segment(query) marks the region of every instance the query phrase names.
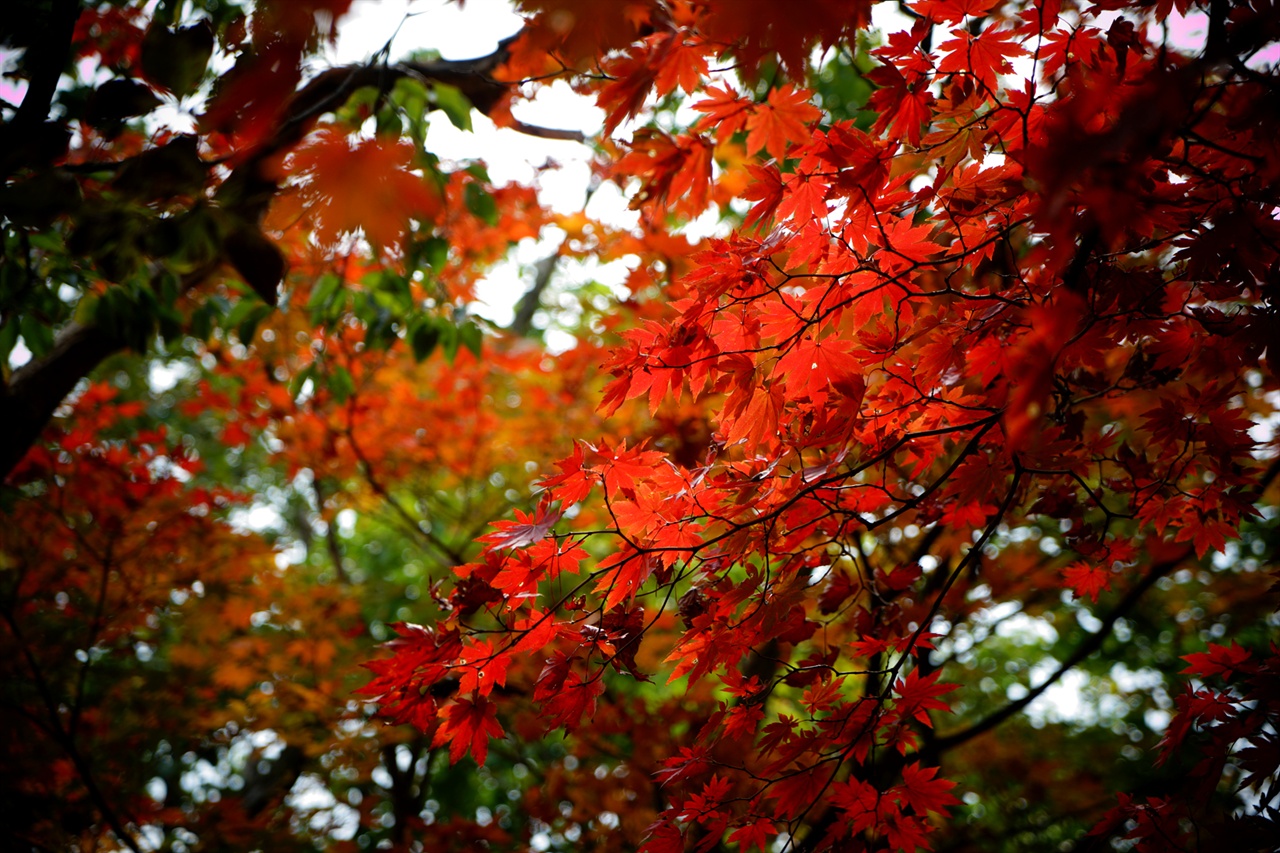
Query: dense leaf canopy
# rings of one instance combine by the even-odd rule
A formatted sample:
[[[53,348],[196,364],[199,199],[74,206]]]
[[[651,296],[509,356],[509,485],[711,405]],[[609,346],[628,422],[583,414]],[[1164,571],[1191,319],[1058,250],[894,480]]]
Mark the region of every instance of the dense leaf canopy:
[[[1280,664],[1275,561],[1280,410],[1280,14],[1268,1],[817,0],[798,6],[759,0],[518,0],[524,28],[470,61],[382,50],[362,65],[323,65],[351,0],[21,0],[4,31],[0,108],[0,846],[17,850],[477,850],[812,851],[1271,850],[1280,831]],[[555,211],[531,185],[494,182],[483,162],[433,153],[432,122],[471,131],[479,120],[594,152],[591,193],[608,183],[629,200],[630,218]],[[567,82],[604,112],[599,137],[520,121],[524,101]],[[540,251],[507,324],[480,310],[476,286],[520,248]]]

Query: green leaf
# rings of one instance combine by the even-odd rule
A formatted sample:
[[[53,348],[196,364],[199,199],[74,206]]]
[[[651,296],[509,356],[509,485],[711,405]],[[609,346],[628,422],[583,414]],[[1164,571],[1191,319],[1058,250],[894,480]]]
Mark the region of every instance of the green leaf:
[[[409,133],[420,149],[424,143],[429,124],[427,118],[429,99],[428,91],[421,81],[406,77],[397,80],[393,88],[390,99],[393,104],[400,108],[407,123]]]
[[[27,347],[36,358],[42,357],[52,350],[54,342],[53,330],[31,314],[21,318],[20,323],[21,335]]]
[[[251,300],[241,297],[234,305],[229,312],[226,312],[225,318],[223,324],[223,328],[228,329],[232,329],[246,318],[252,309],[254,304]]]
[[[354,380],[349,372],[344,367],[338,366],[333,368],[329,375],[328,387],[339,403],[345,402],[355,390]]]
[[[432,269],[438,273],[447,265],[450,245],[443,238],[433,237],[422,243],[420,251],[421,257]]]
[[[224,314],[219,305],[210,301],[202,305],[193,312],[190,321],[190,331],[192,335],[202,340],[208,339],[212,332],[216,321]]]
[[[142,82],[130,79],[117,78],[106,82],[99,86],[89,95],[85,109],[85,119],[91,126],[117,134],[125,119],[145,115],[161,105],[162,101]]]
[[[417,362],[421,362],[427,359],[437,346],[441,338],[441,334],[435,320],[430,317],[423,316],[415,319],[409,329],[409,342]]]
[[[465,131],[472,131],[471,113],[472,105],[465,95],[457,88],[449,85],[437,82],[433,86],[436,107],[444,112],[454,126]]]
[[[441,322],[439,327],[441,334],[441,340],[440,344],[446,359],[451,366],[456,358],[459,345],[459,340],[458,329],[454,324],[447,322]]]
[[[0,363],[7,363],[10,354],[16,344],[18,336],[18,324],[13,322],[4,322],[0,327]]]
[[[314,376],[316,367],[315,363],[313,362],[293,376],[289,383],[288,390],[291,397],[296,401],[302,393],[307,382],[312,380]]]
[[[232,266],[268,305],[274,306],[277,300],[278,288],[283,279],[287,266],[284,256],[278,247],[257,228],[243,222],[226,235],[223,248]]]
[[[469,321],[458,327],[458,338],[461,344],[470,350],[478,359],[481,355],[483,336],[482,330],[473,322]]]
[[[391,137],[398,137],[404,132],[404,123],[400,114],[390,110],[382,110],[377,113],[375,120],[375,133],[380,136]]]
[[[271,307],[261,303],[253,304],[252,309],[247,317],[237,325],[237,335],[245,345],[251,344],[256,334],[257,326],[271,314]]]
[[[126,329],[126,341],[131,349],[139,353],[144,353],[156,328],[159,306],[154,292],[148,286],[133,286],[126,295],[131,307],[128,317],[128,325]]]
[[[208,175],[206,166],[199,154],[197,137],[190,134],[181,134],[165,145],[150,149],[126,160],[111,182],[111,188],[122,194],[144,202],[183,196],[199,197]]]
[[[382,92],[377,86],[363,86],[356,89],[346,101],[341,109],[336,112],[339,119],[346,123],[360,124],[358,120],[361,115],[367,115],[367,111],[371,111],[378,102]]]
[[[27,180],[0,188],[0,214],[19,225],[36,228],[46,228],[59,216],[76,212],[81,207],[82,197],[79,183],[70,173],[57,169],[52,169]]]
[[[157,311],[156,315],[158,331],[166,347],[179,342],[183,333],[183,316],[179,311],[169,306],[160,306]]]
[[[379,277],[373,291],[373,296],[379,305],[392,314],[398,316],[403,316],[412,311],[413,307],[412,293],[408,278],[385,270]]]
[[[226,316],[222,326],[227,329],[234,329],[243,344],[248,345],[252,342],[258,325],[271,313],[272,308],[261,302],[248,298],[241,298]]]
[[[182,97],[192,94],[199,88],[214,47],[213,32],[206,21],[175,30],[153,23],[147,30],[141,45],[141,63],[143,74],[152,82]]]
[[[145,352],[154,329],[158,306],[153,292],[147,286],[116,286],[108,289],[100,296],[93,307],[94,322],[125,345],[139,353]],[[22,332],[30,345],[25,323]]]
[[[175,305],[182,291],[182,283],[178,276],[169,270],[161,270],[156,276],[152,284],[160,305],[171,308]]]
[[[493,196],[476,183],[467,183],[465,190],[465,203],[469,211],[490,225],[496,225],[498,218],[497,206]]]
[[[306,305],[313,324],[318,324],[325,318],[326,313],[341,285],[341,280],[336,274],[326,273],[320,277],[312,291]]]
[[[372,349],[384,350],[399,338],[395,315],[378,304],[377,294],[371,294],[364,300],[369,310],[359,313],[366,324],[365,341],[366,345]]]

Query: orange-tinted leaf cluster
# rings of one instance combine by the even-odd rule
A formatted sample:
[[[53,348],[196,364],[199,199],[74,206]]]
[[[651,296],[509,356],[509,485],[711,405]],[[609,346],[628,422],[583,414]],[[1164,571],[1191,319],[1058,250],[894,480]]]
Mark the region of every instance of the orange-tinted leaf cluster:
[[[443,172],[397,93],[379,93],[376,137],[357,136],[371,109],[320,100],[335,118],[317,130],[296,107],[304,60],[348,2],[259,3],[247,43],[225,27],[217,42],[237,59],[211,99],[194,147],[104,121],[76,139],[75,169],[53,177],[112,207],[88,229],[59,207],[39,240],[17,206],[29,175],[3,186],[6,282],[52,294],[33,314],[64,309],[61,285],[91,274],[96,310],[59,313],[149,340],[154,327],[112,315],[125,298],[151,304],[172,352],[197,352],[179,383],[197,399],[120,402],[91,384],[12,475],[14,523],[0,533],[5,703],[37,738],[8,734],[23,803],[68,801],[66,829],[38,818],[22,830],[50,849],[186,825],[245,850],[318,831],[286,787],[255,793],[264,765],[346,792],[359,847],[593,845],[601,849],[971,849],[1013,826],[1040,845],[1105,813],[1111,765],[1167,796],[1123,797],[1095,831],[1137,851],[1193,846],[1195,829],[1261,849],[1275,814],[1224,798],[1229,766],[1265,806],[1276,794],[1276,649],[1264,649],[1275,511],[1280,164],[1275,15],[1265,4],[1208,3],[1205,44],[1188,50],[1165,36],[1192,5],[908,0],[906,29],[860,41],[872,8],[866,0],[820,0],[795,10],[766,0],[522,1],[530,26],[475,77],[504,109],[521,80],[567,75],[605,111],[597,175],[626,189],[641,220],[632,230],[544,211],[531,187],[492,187],[478,163]],[[473,286],[511,247],[554,221],[567,236],[552,260],[626,262],[625,304],[552,280],[543,316],[572,330],[578,346],[557,356],[475,318]],[[1130,705],[1032,732],[1019,715],[1101,650],[1115,691],[1170,697],[1168,725]],[[185,278],[227,261],[269,297],[285,256],[294,266],[280,315],[236,305],[204,343],[182,341],[182,321],[222,317],[230,286]],[[507,790],[491,824],[432,811],[429,790],[469,756]],[[132,69],[145,15],[93,9],[74,36],[76,55]],[[281,554],[231,525],[234,496],[209,478],[243,476],[275,514]],[[201,801],[168,758],[213,749],[244,785]],[[144,156],[194,149],[192,181],[131,180]],[[263,225],[283,242],[264,287],[234,249]],[[392,637],[354,701],[343,679],[366,633]],[[1160,764],[1201,751],[1188,771],[1138,767],[1130,745],[1160,738]],[[152,245],[196,222],[210,242],[165,257]],[[84,167],[100,148],[133,159],[108,180]],[[725,228],[694,242],[680,228],[714,206]],[[6,310],[0,341],[42,343]],[[1185,654],[1184,690],[1164,663]],[[146,83],[125,84],[143,102],[158,101]],[[375,732],[367,713],[408,727]],[[408,118],[413,142],[386,131]]]
[[[414,148],[407,142],[377,138],[353,140],[340,130],[327,129],[317,132],[309,142],[292,155],[288,169],[301,183],[300,195],[314,221],[316,238],[323,244],[333,244],[343,235],[360,230],[378,247],[393,247],[400,243],[411,219],[430,221],[440,212],[442,206],[439,189],[431,184],[429,179],[413,172]]]
[[[739,198],[751,202],[741,230],[703,243],[665,290],[667,307],[625,327],[605,360],[604,415],[636,400],[657,423],[688,406],[707,411],[707,436],[692,453],[612,439],[577,443],[547,479],[538,511],[496,524],[451,602],[459,610],[487,609],[505,640],[484,639],[486,655],[544,647],[554,652],[537,681],[543,728],[574,728],[609,695],[605,674],[646,678],[626,650],[645,647],[650,622],[680,617],[661,637],[669,685],[720,683],[728,696],[656,776],[673,791],[647,836],[646,850],[682,849],[695,838],[762,846],[786,826],[816,849],[858,836],[904,851],[926,847],[956,796],[929,759],[978,737],[1013,711],[937,736],[953,685],[937,670],[963,654],[930,649],[933,637],[982,620],[983,602],[1016,601],[1031,614],[1054,608],[1127,608],[1184,560],[1220,550],[1259,514],[1257,421],[1275,377],[1258,370],[1271,324],[1277,161],[1275,118],[1256,107],[1272,77],[1217,64],[1227,52],[1271,38],[1249,33],[1246,12],[1218,22],[1236,35],[1195,56],[1158,42],[1172,3],[1099,21],[1101,11],[927,0],[911,4],[912,26],[886,37],[862,72],[872,115],[839,115],[817,105],[824,80],[803,76],[814,46],[849,46],[870,5],[831,2],[792,16],[767,3],[648,3],[610,21],[582,25],[603,73],[583,83],[606,112],[606,133],[630,129],[630,140],[609,142],[608,176],[632,190],[646,230]],[[587,14],[573,4],[531,5],[539,29]],[[681,128],[660,102],[681,92],[702,117]],[[589,52],[570,29],[556,36],[567,64],[579,67]],[[753,743],[754,755],[728,763],[714,754],[726,738]],[[772,55],[785,77],[747,89]],[[809,808],[834,816],[806,825]],[[738,76],[716,62],[734,56]]]

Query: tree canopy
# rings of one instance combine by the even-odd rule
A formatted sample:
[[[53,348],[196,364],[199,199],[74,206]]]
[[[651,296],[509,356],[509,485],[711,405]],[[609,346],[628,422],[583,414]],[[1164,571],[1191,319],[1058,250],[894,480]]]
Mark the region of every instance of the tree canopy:
[[[801,6],[757,0],[516,0],[525,26],[472,60],[384,49],[358,65],[326,61],[351,0],[20,0],[0,36],[0,513],[0,841],[15,850],[475,850],[812,851],[1271,850],[1280,832],[1280,665],[1275,558],[1280,462],[1280,13],[1267,1],[814,0]],[[552,209],[533,183],[495,182],[483,162],[433,152],[431,124],[470,130],[480,114],[497,126],[591,150],[594,188],[609,183],[629,199],[634,225]],[[523,104],[564,82],[601,107],[599,135],[521,121]],[[519,248],[541,251],[505,324],[480,309],[476,286]],[[596,280],[604,262],[627,269],[623,283]]]

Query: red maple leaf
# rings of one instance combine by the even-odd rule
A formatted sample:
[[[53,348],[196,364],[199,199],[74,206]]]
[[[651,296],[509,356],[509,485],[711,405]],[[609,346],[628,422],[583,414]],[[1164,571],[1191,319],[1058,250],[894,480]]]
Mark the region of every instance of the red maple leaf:
[[[921,0],[913,5],[913,10],[928,17],[937,22],[949,22],[960,21],[967,17],[974,17],[981,18],[994,7],[1000,4],[1001,0]]]
[[[477,540],[498,548],[522,548],[540,541],[546,536],[563,515],[563,510],[551,511],[548,505],[543,504],[533,513],[527,513],[520,510],[515,510],[516,521],[494,521],[491,526],[496,528],[496,532],[480,536]]]
[[[575,442],[573,454],[557,462],[556,466],[561,470],[560,474],[545,478],[541,482],[542,487],[549,489],[554,499],[559,501],[564,506],[568,507],[584,499],[599,480],[586,465],[583,443]]]
[[[923,75],[913,74],[909,81],[894,65],[882,65],[865,74],[866,78],[879,86],[868,101],[868,108],[876,110],[880,116],[873,128],[878,134],[887,130],[891,139],[905,138],[913,145],[918,146],[921,141],[924,127],[931,121],[934,98]]]
[[[933,811],[943,817],[950,816],[947,807],[961,802],[949,792],[955,787],[956,783],[949,780],[935,778],[940,768],[934,767],[921,767],[918,761],[903,768],[903,784],[896,789],[919,816],[923,816]]]
[[[776,837],[778,833],[775,823],[771,820],[766,818],[756,818],[755,820],[738,828],[730,834],[727,841],[731,843],[739,842],[742,853],[754,849],[762,851],[769,851],[772,839]]]
[[[693,125],[693,130],[700,131],[714,127],[718,141],[723,143],[745,127],[750,112],[754,105],[740,94],[727,87],[712,87],[707,90],[708,97],[691,105],[692,109],[705,114]]]
[[[1188,665],[1181,673],[1206,678],[1220,676],[1229,679],[1235,673],[1246,672],[1250,669],[1247,665],[1251,656],[1249,651],[1238,644],[1233,642],[1230,646],[1210,643],[1208,652],[1194,653],[1183,656]]]
[[[940,50],[949,52],[939,64],[938,71],[945,73],[962,73],[974,75],[987,92],[994,93],[998,85],[998,75],[1012,72],[1013,67],[1009,60],[1026,54],[1025,48],[1014,40],[1017,36],[1014,31],[988,28],[975,37],[962,28],[954,30],[954,38],[942,44]]]
[[[903,718],[915,718],[918,722],[931,727],[932,722],[928,715],[929,710],[949,711],[949,706],[936,697],[960,688],[958,684],[946,683],[939,684],[938,680],[942,673],[938,671],[922,678],[917,669],[913,669],[904,680],[897,681],[895,688],[898,698],[898,709]]]
[[[446,709],[440,724],[433,739],[433,747],[449,744],[450,763],[456,763],[469,751],[477,764],[483,765],[487,756],[489,737],[502,737],[505,733],[496,718],[497,707],[483,696],[473,700],[460,698]]]
[[[764,148],[776,160],[784,159],[789,143],[805,143],[811,134],[809,124],[821,117],[821,111],[811,103],[812,93],[793,84],[787,84],[769,92],[765,103],[756,105],[746,120],[748,153],[754,153]]]
[[[649,826],[644,840],[639,853],[685,853],[685,839],[678,828],[665,819],[660,819]]]
[[[747,230],[759,224],[763,224],[773,216],[783,198],[784,186],[780,173],[776,166],[769,164],[764,166],[748,165],[747,170],[754,180],[742,194],[745,199],[756,202],[745,217],[742,229]]]
[[[1075,563],[1063,570],[1064,580],[1078,598],[1089,597],[1091,601],[1096,602],[1100,592],[1110,589],[1111,576],[1109,571],[1101,567],[1087,563]]]

